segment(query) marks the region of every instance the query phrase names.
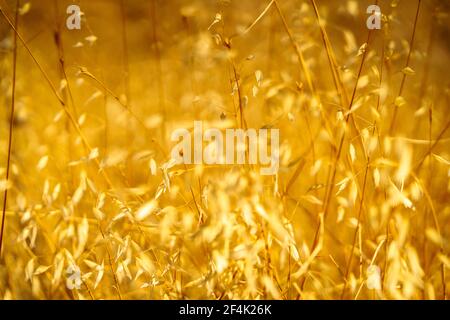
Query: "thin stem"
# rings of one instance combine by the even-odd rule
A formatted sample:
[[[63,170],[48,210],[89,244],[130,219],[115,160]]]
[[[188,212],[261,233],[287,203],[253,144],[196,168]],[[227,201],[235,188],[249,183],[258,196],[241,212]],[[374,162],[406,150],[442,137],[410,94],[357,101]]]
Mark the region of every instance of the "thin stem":
[[[418,18],[420,10],[421,0],[418,0],[418,2],[414,23],[413,30],[411,38],[409,45],[409,50],[405,66],[405,68],[409,66],[411,56],[413,49],[414,41],[415,37]],[[389,135],[392,135],[394,127],[395,127],[398,110],[398,106],[396,104],[394,107],[394,111],[391,123],[389,130]],[[402,81],[401,82],[398,95],[396,96],[398,97],[402,95],[406,79],[407,74],[403,73]]]
[[[6,180],[9,184],[10,169],[12,149],[13,132],[14,124],[15,103],[16,87],[17,63],[17,33],[14,33],[13,48],[13,73],[12,78],[11,101],[11,106],[9,122],[8,150],[7,156],[6,175]],[[2,212],[2,219],[0,233],[0,257],[1,259],[4,233],[7,201],[8,191],[8,184],[6,187],[4,193]],[[16,0],[16,7],[14,27],[17,29],[19,20],[19,12],[20,0]]]
[[[166,138],[166,128],[167,114],[165,98],[165,90],[163,78],[162,64],[162,60],[161,53],[159,47],[158,41],[157,24],[157,9],[155,4],[156,0],[151,0],[151,8],[150,12],[151,14],[152,33],[152,37],[154,52],[156,59],[155,65],[156,65],[157,82],[158,98],[159,111],[162,113],[163,123],[161,127],[161,134],[163,138],[163,142]]]

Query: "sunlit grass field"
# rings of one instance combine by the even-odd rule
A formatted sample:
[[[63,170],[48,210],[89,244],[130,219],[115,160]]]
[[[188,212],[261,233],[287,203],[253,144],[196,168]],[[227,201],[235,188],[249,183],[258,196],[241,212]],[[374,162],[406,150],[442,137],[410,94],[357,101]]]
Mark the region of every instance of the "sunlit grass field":
[[[447,299],[450,285],[450,202],[449,7],[449,1],[425,0],[336,1],[326,0],[134,0],[0,0],[0,186],[2,211],[0,273],[0,299]],[[280,168],[276,175],[262,176],[257,165],[173,165],[171,132],[179,127],[191,129],[195,120],[214,128],[275,128],[280,130]],[[81,29],[68,30],[66,8],[74,3],[81,8]],[[375,3],[381,8],[381,29],[368,30],[366,8]]]

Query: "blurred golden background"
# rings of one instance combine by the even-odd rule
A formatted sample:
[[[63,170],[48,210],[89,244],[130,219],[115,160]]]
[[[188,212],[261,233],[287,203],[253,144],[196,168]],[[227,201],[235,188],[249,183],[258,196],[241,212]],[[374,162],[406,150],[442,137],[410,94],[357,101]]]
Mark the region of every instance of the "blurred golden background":
[[[4,201],[0,266],[0,298],[11,299],[448,299],[450,256],[450,181],[449,82],[446,68],[449,60],[449,1],[269,0],[265,1],[149,0],[72,0],[1,0],[0,5],[0,190]],[[280,128],[281,168],[276,176],[261,176],[255,166],[173,166],[170,161],[171,133],[175,128],[191,128],[195,119],[217,128]],[[381,30],[366,28],[367,6],[377,3],[381,10]],[[82,10],[80,30],[67,29],[68,6],[75,4]]]

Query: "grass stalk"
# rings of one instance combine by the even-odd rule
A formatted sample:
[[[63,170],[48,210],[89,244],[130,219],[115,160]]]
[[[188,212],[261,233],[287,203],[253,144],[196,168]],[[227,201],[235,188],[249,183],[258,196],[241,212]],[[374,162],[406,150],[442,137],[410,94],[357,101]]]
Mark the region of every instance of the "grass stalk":
[[[421,0],[418,0],[417,7],[417,8],[414,21],[413,30],[409,44],[409,49],[406,62],[405,64],[405,68],[409,67],[410,63],[411,55],[413,50],[418,20],[421,4]],[[393,134],[394,127],[396,126],[396,122],[398,110],[398,105],[394,105],[394,109],[392,118],[389,130],[389,135]],[[404,71],[403,73],[401,83],[399,88],[399,92],[397,96],[398,97],[402,96],[405,83],[407,75]]]
[[[12,148],[13,138],[14,124],[15,108],[16,88],[17,66],[17,33],[14,33],[13,39],[13,59],[12,76],[11,97],[11,101],[9,123],[8,146],[7,156],[6,171],[6,180],[9,184],[11,162]],[[2,211],[2,216],[0,232],[0,259],[2,256],[2,248],[4,236],[6,217],[6,212],[8,193],[8,185],[6,185],[4,193]],[[16,0],[16,5],[14,25],[15,28],[18,29],[19,23],[19,14],[20,0]]]

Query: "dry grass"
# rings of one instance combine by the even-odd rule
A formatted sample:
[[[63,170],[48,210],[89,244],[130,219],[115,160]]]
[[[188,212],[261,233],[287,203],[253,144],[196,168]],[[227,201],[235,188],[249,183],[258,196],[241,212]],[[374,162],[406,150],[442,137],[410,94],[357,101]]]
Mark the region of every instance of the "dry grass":
[[[0,190],[3,194],[0,271],[0,299],[443,299],[448,297],[450,254],[450,133],[448,64],[448,4],[441,1],[378,1],[383,13],[383,29],[370,31],[365,26],[369,1],[290,0],[286,1],[183,1],[78,1],[84,14],[81,31],[65,29],[65,10],[70,1],[42,0],[21,0],[16,11],[17,0],[0,0]],[[281,166],[277,176],[260,176],[258,166],[172,166],[170,132],[179,127],[191,128],[195,119],[220,128],[280,128]],[[68,266],[78,266],[82,274],[82,287],[71,291],[66,285]]]

